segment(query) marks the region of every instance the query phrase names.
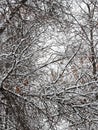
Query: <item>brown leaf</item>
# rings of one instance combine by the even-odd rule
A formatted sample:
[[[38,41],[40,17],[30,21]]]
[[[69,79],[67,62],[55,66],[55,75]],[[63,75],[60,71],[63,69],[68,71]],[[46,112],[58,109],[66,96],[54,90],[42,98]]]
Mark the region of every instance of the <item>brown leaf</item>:
[[[16,86],[15,92],[18,94],[21,93],[21,90],[19,86]]]
[[[23,82],[23,83],[26,87],[28,84],[28,80],[26,78]]]

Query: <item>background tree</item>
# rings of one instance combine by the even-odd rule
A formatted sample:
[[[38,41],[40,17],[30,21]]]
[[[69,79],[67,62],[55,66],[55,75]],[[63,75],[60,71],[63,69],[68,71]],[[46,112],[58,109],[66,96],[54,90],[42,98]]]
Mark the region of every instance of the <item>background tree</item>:
[[[5,129],[26,130],[42,130],[69,129],[76,130],[78,129],[83,130],[98,129],[97,120],[98,111],[97,108],[98,91],[97,88],[98,84],[97,73],[98,66],[97,55],[98,46],[97,39],[97,11],[98,1],[96,0],[92,1],[92,0],[48,0],[19,0],[15,1],[9,0],[5,0],[0,3],[0,70],[0,106],[1,110],[0,120],[1,124],[0,129],[5,130]]]

